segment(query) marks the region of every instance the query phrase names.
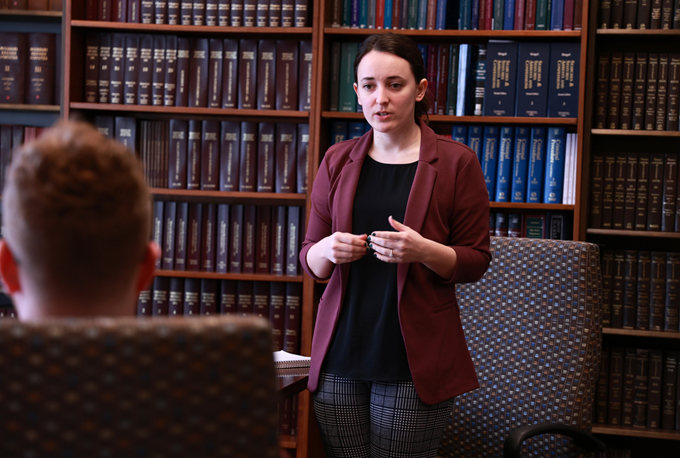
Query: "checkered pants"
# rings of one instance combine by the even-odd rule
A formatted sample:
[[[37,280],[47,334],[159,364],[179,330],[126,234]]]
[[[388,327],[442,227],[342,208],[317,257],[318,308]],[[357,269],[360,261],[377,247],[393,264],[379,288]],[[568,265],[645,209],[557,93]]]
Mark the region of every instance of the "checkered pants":
[[[435,458],[439,442],[452,407],[452,401],[447,401],[431,406],[425,405],[417,396],[413,382],[409,381],[385,382],[365,382],[322,373],[317,390],[313,394],[314,406],[327,458]]]

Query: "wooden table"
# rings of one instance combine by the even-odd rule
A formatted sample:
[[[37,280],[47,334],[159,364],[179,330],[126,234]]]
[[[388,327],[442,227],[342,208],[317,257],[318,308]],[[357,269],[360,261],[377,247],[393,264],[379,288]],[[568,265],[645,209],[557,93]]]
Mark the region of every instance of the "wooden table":
[[[276,369],[276,383],[278,396],[280,401],[285,400],[305,390],[307,386],[309,371],[308,366],[303,368],[296,368]]]

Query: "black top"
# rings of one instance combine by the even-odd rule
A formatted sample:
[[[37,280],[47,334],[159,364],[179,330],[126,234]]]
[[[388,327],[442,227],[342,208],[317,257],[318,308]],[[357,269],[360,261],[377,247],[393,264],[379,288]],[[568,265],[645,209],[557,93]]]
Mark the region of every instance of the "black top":
[[[385,263],[374,257],[372,252],[351,264],[347,288],[335,335],[325,358],[323,371],[344,377],[362,380],[390,381],[411,379],[397,309],[397,263]],[[408,199],[418,163],[404,164],[388,164],[378,163],[367,155],[362,168],[353,205],[352,222],[352,233],[358,235],[379,231],[394,231],[387,220],[390,215],[396,220],[403,223]]]

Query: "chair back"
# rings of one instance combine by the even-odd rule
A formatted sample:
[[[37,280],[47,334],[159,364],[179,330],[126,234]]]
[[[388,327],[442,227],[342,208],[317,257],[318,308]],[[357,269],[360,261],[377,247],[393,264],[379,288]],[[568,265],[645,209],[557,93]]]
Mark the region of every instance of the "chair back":
[[[0,321],[0,457],[278,457],[278,421],[271,333],[268,322],[262,318],[222,316],[186,319],[168,318],[138,319],[51,320],[39,323]]]
[[[512,430],[525,425],[547,422],[559,422],[589,431],[592,427],[592,412],[598,372],[601,342],[601,309],[599,249],[596,245],[582,242],[517,238],[491,237],[492,263],[484,276],[478,283],[457,285],[457,297],[468,346],[476,368],[481,389],[456,397],[451,418],[440,444],[439,455],[443,457],[502,457],[504,439]],[[546,434],[525,441],[523,456],[578,456],[581,451],[566,438]]]

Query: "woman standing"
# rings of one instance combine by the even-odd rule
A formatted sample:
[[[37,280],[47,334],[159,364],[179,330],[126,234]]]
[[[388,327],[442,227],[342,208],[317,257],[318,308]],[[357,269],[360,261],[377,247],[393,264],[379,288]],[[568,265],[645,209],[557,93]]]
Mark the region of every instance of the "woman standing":
[[[420,118],[427,113],[425,67],[416,43],[404,36],[388,33],[370,36],[362,43],[354,65],[355,91],[372,130],[361,137],[331,146],[322,161],[313,187],[310,220],[300,256],[305,271],[317,280],[331,278],[319,305],[312,347],[312,362],[308,387],[312,394],[327,457],[434,457],[454,397],[478,387],[475,371],[466,346],[455,295],[455,283],[479,281],[489,265],[489,202],[480,165],[473,150],[448,138],[436,135]]]

